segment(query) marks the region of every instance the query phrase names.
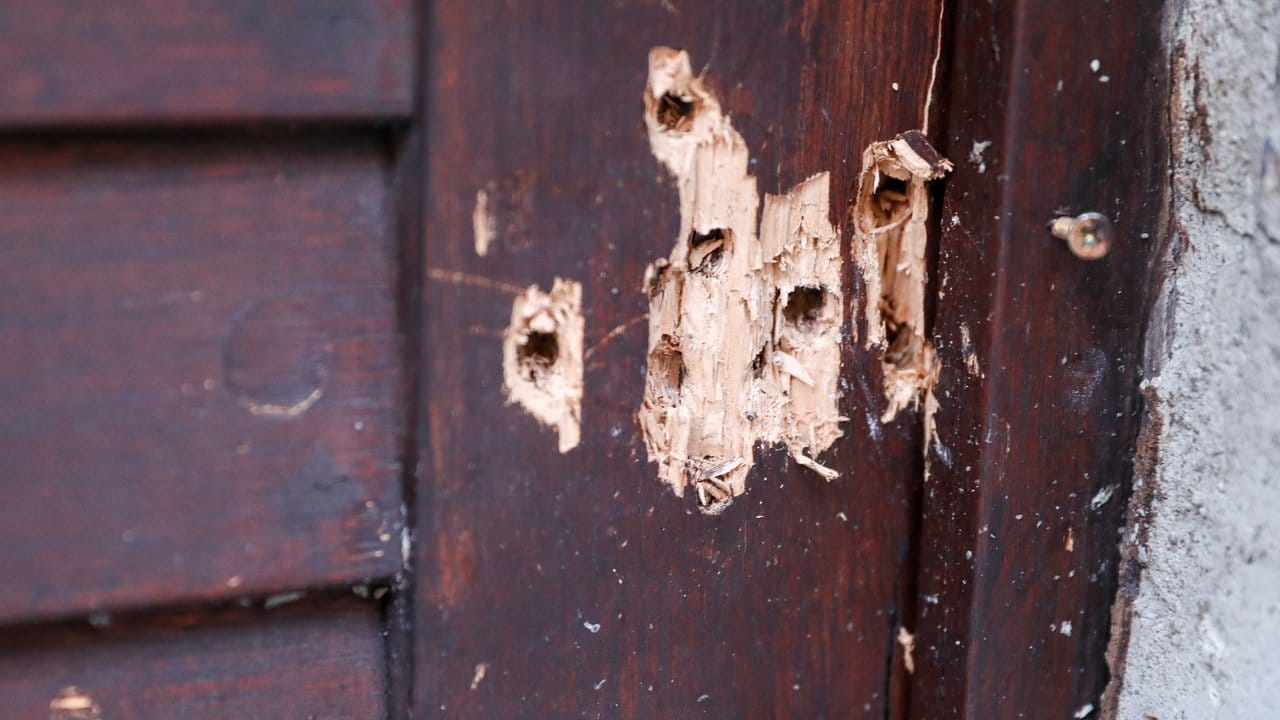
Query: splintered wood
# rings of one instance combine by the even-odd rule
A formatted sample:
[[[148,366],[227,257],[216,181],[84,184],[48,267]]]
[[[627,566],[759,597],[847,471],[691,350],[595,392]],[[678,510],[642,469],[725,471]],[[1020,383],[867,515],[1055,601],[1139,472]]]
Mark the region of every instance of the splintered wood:
[[[649,267],[645,276],[650,305],[647,379],[644,399],[637,415],[651,461],[659,464],[659,475],[680,497],[692,485],[702,511],[716,514],[743,492],[757,442],[784,443],[796,461],[829,480],[839,475],[814,459],[841,435],[837,405],[843,301],[840,280],[842,262],[838,237],[829,220],[829,179],[826,173],[814,175],[782,195],[766,195],[757,235],[759,200],[755,178],[748,174],[749,150],[708,89],[692,74],[687,53],[662,47],[651,50],[644,113],[653,154],[677,177],[682,221],[672,253]]]
[[[509,403],[518,403],[541,423],[558,429],[560,453],[568,452],[579,444],[583,385],[583,350],[584,322],[582,312],[582,287],[577,282],[556,278],[551,293],[542,292],[535,284],[514,300],[510,325],[504,335],[503,356],[504,383]]]
[[[73,686],[68,686],[59,691],[49,703],[49,720],[100,720],[101,716],[100,708],[90,695]]]
[[[926,334],[924,309],[927,278],[926,250],[929,201],[925,183],[941,178],[954,167],[934,150],[920,131],[908,131],[891,140],[871,144],[864,152],[856,207],[854,257],[864,279],[866,290],[866,346],[880,351],[887,405],[880,420],[890,423],[902,409],[924,403],[925,455],[935,434],[934,417],[939,406],[933,392],[939,373],[937,354]]]

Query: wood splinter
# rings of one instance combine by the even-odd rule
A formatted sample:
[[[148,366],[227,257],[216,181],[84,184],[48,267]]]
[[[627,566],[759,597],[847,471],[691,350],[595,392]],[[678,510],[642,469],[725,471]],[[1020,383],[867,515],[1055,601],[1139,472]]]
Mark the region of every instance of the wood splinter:
[[[670,255],[647,268],[645,280],[650,302],[649,352],[645,396],[637,415],[651,460],[659,465],[659,476],[680,497],[691,484],[702,511],[717,514],[744,492],[756,445],[783,442],[797,462],[830,481],[839,474],[814,459],[841,435],[837,405],[843,308],[839,238],[829,219],[829,176],[820,172],[781,195],[766,195],[758,224],[760,201],[755,178],[748,174],[749,153],[745,143],[708,89],[692,73],[687,52],[658,47],[650,52],[650,75],[644,98],[651,150],[678,180],[682,224]]]
[[[886,403],[881,422],[892,422],[902,409],[917,406],[923,399],[925,432],[924,449],[925,456],[936,433],[934,418],[939,405],[933,391],[939,376],[937,353],[926,334],[924,311],[927,282],[926,248],[929,201],[926,183],[941,178],[953,168],[952,163],[937,153],[921,131],[911,130],[888,141],[872,143],[864,152],[855,213],[855,240],[853,254],[866,286],[866,346],[880,351]]]

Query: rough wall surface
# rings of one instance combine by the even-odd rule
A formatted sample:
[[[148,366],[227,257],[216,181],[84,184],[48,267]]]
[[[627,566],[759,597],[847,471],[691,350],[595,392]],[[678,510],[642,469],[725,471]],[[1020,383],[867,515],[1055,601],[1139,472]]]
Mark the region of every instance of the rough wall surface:
[[[1280,704],[1280,88],[1280,4],[1258,0],[1183,0],[1173,2],[1168,27],[1173,91],[1171,114],[1173,185],[1173,265],[1152,325],[1148,378],[1163,422],[1151,504],[1143,520],[1146,543],[1137,553],[1143,568],[1132,617],[1118,716],[1127,719],[1272,718]]]

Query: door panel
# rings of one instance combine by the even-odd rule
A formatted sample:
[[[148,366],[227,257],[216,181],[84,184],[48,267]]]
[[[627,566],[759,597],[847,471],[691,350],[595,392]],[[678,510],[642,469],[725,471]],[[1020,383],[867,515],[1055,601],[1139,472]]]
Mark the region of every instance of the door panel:
[[[401,423],[386,164],[380,144],[357,136],[308,141],[13,144],[0,148],[0,277],[0,454],[5,458],[0,507],[6,550],[0,557],[0,620],[31,619],[121,607],[237,596],[395,575],[402,565],[398,454]]]
[[[71,0],[19,0],[0,7],[0,125],[34,127],[114,124],[141,120],[149,124],[210,123],[245,120],[364,119],[406,118],[411,110],[413,19],[410,0],[140,0],[88,4]]]
[[[228,718],[297,718],[373,720],[385,717],[385,658],[380,640],[381,621],[377,604],[349,596],[302,601],[268,610],[257,607],[183,612],[137,618],[123,617],[57,626],[36,626],[7,634],[0,646],[0,694],[5,718],[49,718],[53,720],[179,718],[186,720],[212,720]],[[76,708],[97,708],[79,714]]]

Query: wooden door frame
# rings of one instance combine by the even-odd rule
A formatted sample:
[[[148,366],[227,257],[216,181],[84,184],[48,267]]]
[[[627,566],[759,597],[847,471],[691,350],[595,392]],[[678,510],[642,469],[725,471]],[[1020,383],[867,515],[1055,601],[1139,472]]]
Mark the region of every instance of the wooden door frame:
[[[1115,712],[1103,698],[1113,665],[1123,661],[1123,617],[1113,633],[1111,611],[1119,580],[1136,583],[1136,559],[1120,568],[1120,536],[1134,471],[1135,446],[1147,412],[1140,391],[1147,320],[1159,289],[1159,267],[1169,236],[1167,221],[1167,86],[1162,2],[996,3],[962,0],[950,4],[943,151],[959,162],[942,193],[934,334],[944,368],[962,368],[973,358],[976,371],[947,372],[940,382],[939,446],[922,498],[914,629],[916,666],[905,716],[924,718],[1100,717]],[[1081,261],[1045,229],[1056,215],[1098,211],[1114,219],[1117,240],[1106,259]]]

